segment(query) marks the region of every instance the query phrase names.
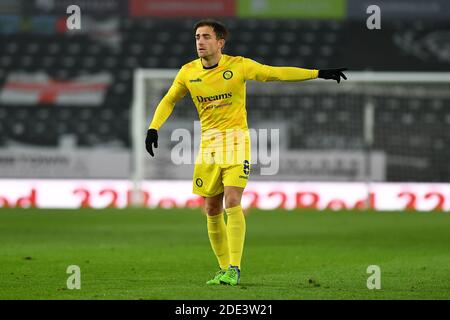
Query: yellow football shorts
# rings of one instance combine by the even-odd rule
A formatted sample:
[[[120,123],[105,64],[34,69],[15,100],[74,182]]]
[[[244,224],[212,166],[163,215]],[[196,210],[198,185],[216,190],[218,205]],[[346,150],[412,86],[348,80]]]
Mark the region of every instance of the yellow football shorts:
[[[224,186],[233,186],[245,188],[247,184],[250,172],[250,149],[249,142],[237,150],[231,151],[219,152],[201,149],[197,157],[193,175],[193,193],[205,197],[212,197],[224,192]]]

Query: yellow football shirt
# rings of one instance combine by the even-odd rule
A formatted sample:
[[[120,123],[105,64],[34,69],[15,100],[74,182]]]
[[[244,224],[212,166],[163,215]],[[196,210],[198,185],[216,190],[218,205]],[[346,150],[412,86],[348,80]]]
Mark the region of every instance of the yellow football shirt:
[[[267,81],[300,81],[318,78],[318,70],[293,67],[277,67],[264,65],[247,58],[239,56],[222,55],[218,64],[211,68],[205,68],[202,64],[200,58],[185,64],[179,71],[170,88],[157,107],[152,121],[149,127],[158,130],[171,114],[176,103],[189,92],[199,115],[202,135],[201,140],[201,148],[210,148],[212,144],[222,143],[230,139],[223,138],[230,135],[226,132],[241,131],[248,134],[246,103],[246,80]]]

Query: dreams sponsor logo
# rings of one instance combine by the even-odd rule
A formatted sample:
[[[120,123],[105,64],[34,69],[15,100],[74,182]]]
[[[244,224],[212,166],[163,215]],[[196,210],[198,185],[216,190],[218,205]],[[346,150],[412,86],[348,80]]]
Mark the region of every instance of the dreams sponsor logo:
[[[205,97],[200,96],[196,96],[198,102],[202,103],[205,102],[210,102],[224,99],[231,98],[232,98],[232,94],[231,92],[229,93],[225,93],[217,95]]]

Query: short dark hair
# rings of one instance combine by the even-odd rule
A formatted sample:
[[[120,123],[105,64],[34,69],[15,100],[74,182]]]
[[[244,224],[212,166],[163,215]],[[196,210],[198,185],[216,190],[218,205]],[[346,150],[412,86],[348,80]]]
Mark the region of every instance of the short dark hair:
[[[226,40],[229,34],[229,32],[225,26],[221,22],[211,19],[204,19],[195,23],[194,28],[194,33],[199,27],[206,26],[210,26],[213,30],[216,35],[217,40],[218,39],[222,39]]]

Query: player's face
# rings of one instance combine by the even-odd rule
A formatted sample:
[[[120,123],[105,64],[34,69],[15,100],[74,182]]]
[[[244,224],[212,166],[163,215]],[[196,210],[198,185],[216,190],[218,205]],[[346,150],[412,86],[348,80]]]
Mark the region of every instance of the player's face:
[[[196,40],[196,45],[198,56],[201,58],[206,58],[215,55],[219,53],[224,44],[224,40],[222,39],[218,40],[214,31],[212,27],[208,26],[203,26],[198,28],[197,28],[195,36]]]

